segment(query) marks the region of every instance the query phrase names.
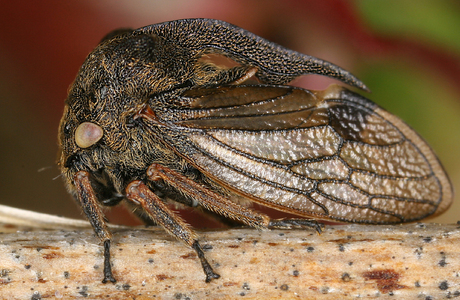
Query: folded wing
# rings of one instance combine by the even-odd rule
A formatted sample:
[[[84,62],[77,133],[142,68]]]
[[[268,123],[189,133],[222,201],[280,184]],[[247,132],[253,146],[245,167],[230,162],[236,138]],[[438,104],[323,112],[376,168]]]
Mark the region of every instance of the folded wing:
[[[192,90],[184,95],[186,106],[173,111],[173,124],[187,130],[187,138],[195,150],[186,159],[209,177],[228,188],[261,204],[298,215],[352,222],[371,223],[396,223],[413,221],[441,213],[450,205],[453,195],[451,184],[437,158],[427,144],[406,124],[365,98],[338,86],[334,85],[322,92],[313,92],[288,86],[234,86]]]

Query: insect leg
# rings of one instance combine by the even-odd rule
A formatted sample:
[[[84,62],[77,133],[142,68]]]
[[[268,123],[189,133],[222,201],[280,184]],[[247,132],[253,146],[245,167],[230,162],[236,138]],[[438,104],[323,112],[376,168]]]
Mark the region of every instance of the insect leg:
[[[152,164],[147,171],[148,178],[153,181],[161,179],[177,189],[189,195],[200,203],[206,209],[227,217],[240,221],[250,226],[262,229],[267,228],[289,229],[294,228],[303,228],[307,227],[315,229],[319,233],[321,233],[321,225],[314,220],[302,219],[286,219],[272,220],[266,215],[246,208],[235,203],[223,196],[207,189],[181,174],[175,171],[158,164]]]
[[[90,183],[89,173],[85,171],[78,171],[74,177],[74,181],[77,192],[78,198],[83,209],[96,234],[104,244],[104,278],[101,282],[106,283],[107,281],[116,282],[116,280],[113,276],[111,268],[110,257],[110,249],[111,233],[108,231],[101,208],[98,203],[96,195]]]
[[[210,282],[212,279],[216,279],[220,277],[220,275],[216,274],[206,259],[197,239],[196,235],[183,220],[167,207],[160,198],[147,187],[142,181],[137,180],[130,183],[126,188],[127,199],[141,206],[145,211],[155,222],[163,227],[167,232],[191,246],[197,253],[202,265],[204,271],[206,275],[206,282]]]
[[[252,210],[237,204],[223,196],[212,191],[204,187],[183,175],[175,171],[158,164],[152,164],[147,171],[147,174],[150,180],[155,181],[161,179],[176,189],[185,193],[197,201],[206,209],[229,218],[235,219],[248,225],[254,227],[261,229],[268,228],[271,219],[266,215]]]
[[[322,231],[322,225],[315,220],[303,219],[277,219],[275,220],[270,220],[268,227],[272,229],[274,228],[281,229],[289,229],[298,227],[299,228],[309,227],[315,229],[318,233],[319,235]]]

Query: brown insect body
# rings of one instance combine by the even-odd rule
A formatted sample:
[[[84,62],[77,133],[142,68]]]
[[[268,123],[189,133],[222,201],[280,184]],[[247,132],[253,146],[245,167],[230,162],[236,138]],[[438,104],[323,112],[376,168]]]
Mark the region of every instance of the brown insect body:
[[[191,205],[200,205],[207,210],[258,228],[320,227],[314,222],[302,219],[275,220],[241,205],[235,199],[241,197],[274,208],[302,216],[351,222],[387,224],[414,221],[441,213],[450,205],[453,195],[451,184],[433,152],[417,134],[400,120],[363,97],[336,85],[320,93],[283,85],[298,76],[313,73],[332,77],[362,89],[368,89],[351,74],[330,63],[286,49],[222,21],[203,19],[175,21],[149,26],[105,39],[87,58],[70,89],[60,127],[59,138],[62,152],[59,162],[69,190],[78,200],[105,247],[104,281],[113,281],[110,262],[110,234],[105,225],[100,205],[114,205],[125,199],[134,206],[142,208],[145,218],[158,224],[197,251],[208,281],[218,277],[206,260],[194,232],[163,203],[167,199]],[[224,55],[241,64],[232,68],[223,68],[200,60],[204,55],[212,53]],[[263,84],[244,85],[245,80],[253,75]]]

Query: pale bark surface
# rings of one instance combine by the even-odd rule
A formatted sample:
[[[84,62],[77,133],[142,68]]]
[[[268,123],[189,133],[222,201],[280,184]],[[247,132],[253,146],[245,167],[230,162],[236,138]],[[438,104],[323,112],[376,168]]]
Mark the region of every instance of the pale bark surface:
[[[252,229],[239,229],[198,233],[207,258],[221,278],[208,283],[204,282],[205,276],[194,251],[157,228],[112,228],[114,235],[112,251],[113,272],[118,282],[102,284],[102,248],[90,229],[35,231],[16,231],[25,228],[8,225],[1,227],[0,242],[0,294],[2,299],[72,299],[76,298],[99,299],[295,299],[431,299],[453,298],[460,295],[460,225],[410,224],[401,226],[328,225],[320,236],[312,230],[274,230],[262,232]]]

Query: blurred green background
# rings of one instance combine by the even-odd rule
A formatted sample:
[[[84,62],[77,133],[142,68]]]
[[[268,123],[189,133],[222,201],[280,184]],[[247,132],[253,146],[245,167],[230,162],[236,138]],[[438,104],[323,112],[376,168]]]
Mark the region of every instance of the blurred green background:
[[[34,2],[2,1],[0,12],[0,130],[1,143],[0,154],[0,203],[17,207],[73,217],[81,217],[80,211],[65,190],[55,163],[57,155],[57,129],[68,87],[86,56],[106,33],[118,27],[137,27],[182,18],[213,18],[227,21],[294,50],[330,61],[352,72],[365,82],[372,92],[366,96],[403,119],[425,138],[439,156],[451,178],[456,190],[460,192],[460,2],[455,0],[368,0],[352,1],[330,0],[253,0],[211,0],[133,1],[99,0],[67,1],[51,0]],[[305,76],[294,83],[305,88],[323,89],[333,81],[319,76]],[[432,221],[452,223],[459,219],[460,204],[456,201],[450,211]]]

